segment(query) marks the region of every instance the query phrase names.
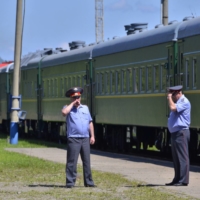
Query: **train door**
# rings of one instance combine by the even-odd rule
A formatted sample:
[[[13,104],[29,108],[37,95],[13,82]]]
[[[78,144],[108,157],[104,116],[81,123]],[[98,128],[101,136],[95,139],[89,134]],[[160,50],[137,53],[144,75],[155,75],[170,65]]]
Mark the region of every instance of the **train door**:
[[[184,47],[183,42],[174,42],[173,44],[168,46],[168,55],[167,72],[167,87],[178,85],[183,85],[183,69],[184,71],[183,64],[183,57]]]
[[[176,65],[177,65],[175,73],[175,85],[183,85],[184,79],[184,75],[183,77],[184,71],[184,63],[183,58],[184,46],[184,42],[182,41],[178,41],[180,42],[176,42],[174,45],[176,46],[174,47],[176,50],[176,54],[175,52],[176,58]]]
[[[177,51],[175,47],[173,42],[172,44],[168,45],[167,48],[167,59],[166,68],[167,72],[166,73],[166,86],[167,88],[171,86],[174,86],[177,80],[176,81],[177,67],[177,55],[176,57]],[[169,111],[170,113],[169,109],[168,102],[166,99],[166,117],[170,116],[169,115]]]
[[[93,62],[94,61],[90,60],[86,63],[86,83],[84,87],[85,98],[86,100],[86,105],[88,106],[92,117],[94,117],[95,108],[94,103],[95,88],[94,79],[94,69]]]
[[[175,56],[174,49],[174,45],[172,44],[168,46],[167,47],[168,54],[167,61],[168,59],[167,64],[167,74],[166,85],[167,87],[174,86],[175,82],[175,77],[176,67]]]
[[[37,89],[36,87],[37,95],[37,117],[38,125],[37,123],[38,135],[39,133],[38,137],[40,138],[41,131],[42,127],[41,128],[42,124],[42,117],[43,119],[42,114],[43,113],[42,110],[43,110],[42,107],[43,90],[43,81],[42,74],[43,70],[41,70],[41,67],[39,62],[39,64],[37,76]]]

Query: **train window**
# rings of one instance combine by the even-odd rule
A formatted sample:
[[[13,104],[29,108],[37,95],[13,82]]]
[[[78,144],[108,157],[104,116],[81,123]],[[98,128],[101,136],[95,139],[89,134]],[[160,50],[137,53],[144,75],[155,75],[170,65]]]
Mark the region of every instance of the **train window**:
[[[189,89],[189,60],[186,60],[185,69],[185,81],[186,79],[185,84],[186,88]]]
[[[138,93],[139,83],[139,68],[134,68],[134,73],[133,80],[134,86],[133,84],[134,89],[134,93]]]
[[[48,93],[48,97],[50,97],[51,91],[51,89],[50,80],[47,81]]]
[[[55,88],[54,89],[55,85],[54,87],[54,82],[52,78],[50,84],[51,85],[50,92],[50,96],[53,97],[54,96],[54,92]]]
[[[97,73],[96,76],[96,94],[100,93],[99,92],[99,73]]]
[[[116,86],[115,84],[116,88],[115,93],[119,93],[120,91],[120,75],[119,71],[117,71],[115,72],[116,80]]]
[[[127,92],[130,92],[128,93],[132,92],[132,79],[133,81],[132,77],[133,71],[131,68],[127,68],[126,73],[127,81],[126,85],[127,83]]]
[[[113,70],[111,73],[111,82],[112,86],[111,89],[111,93],[115,93],[115,83],[116,85],[115,81],[116,79],[115,73]]]
[[[139,85],[140,83],[140,92],[144,92],[145,90],[145,77],[146,79],[145,67],[141,67],[140,69],[140,73],[139,76],[140,74],[140,78],[139,81],[140,79]]]
[[[102,74],[100,72],[98,75],[98,94],[101,94],[102,90],[102,88],[101,84],[102,78],[101,79]]]
[[[30,99],[31,96],[32,88],[32,82],[29,82],[28,85],[27,91],[27,95]]]
[[[192,69],[192,85],[193,89],[196,89],[197,85],[197,78],[196,80],[197,73],[197,61],[198,60],[194,59],[193,60],[192,66],[193,64]]]
[[[59,96],[62,97],[64,96],[64,82],[62,77],[60,80],[60,92]]]
[[[76,78],[75,75],[72,79],[72,87],[76,87],[77,86],[76,83]]]
[[[147,81],[146,79],[147,85],[147,91],[150,92],[152,91],[152,67],[150,66],[151,67],[147,67]]]
[[[100,80],[101,85],[100,86],[101,89],[100,93],[104,93],[105,87],[105,80],[104,73],[101,73]]]
[[[79,75],[77,78],[77,86],[80,87],[81,87],[81,77]]]
[[[155,91],[158,92],[159,90],[159,66],[154,66],[154,70],[153,79],[154,80],[153,87],[155,93]]]
[[[121,92],[124,93],[126,92],[126,71],[125,70],[121,70]]]
[[[62,95],[64,95],[65,91],[67,91],[69,89],[68,84],[68,77],[67,79],[66,77],[62,79],[63,87],[63,91]]]
[[[104,88],[103,93],[107,93],[107,79],[108,77],[106,71],[103,76],[104,76],[104,81],[103,79],[104,83]]]
[[[55,90],[55,97],[58,97],[58,90],[57,79],[54,80]]]
[[[68,80],[68,84],[69,88],[72,88],[73,86],[73,77],[69,77]]]
[[[160,71],[161,75],[161,91],[165,91],[166,89],[167,75],[166,65],[161,65],[160,67],[161,73]]]
[[[84,88],[86,75],[83,75],[82,78],[81,83],[82,81],[81,85],[82,83],[82,88]]]
[[[34,81],[32,81],[31,86],[31,97],[34,97],[34,90],[35,92],[34,88],[35,89],[34,85]]]
[[[106,93],[110,93],[110,76],[109,72],[106,72],[105,75],[105,87],[106,85],[105,91]]]

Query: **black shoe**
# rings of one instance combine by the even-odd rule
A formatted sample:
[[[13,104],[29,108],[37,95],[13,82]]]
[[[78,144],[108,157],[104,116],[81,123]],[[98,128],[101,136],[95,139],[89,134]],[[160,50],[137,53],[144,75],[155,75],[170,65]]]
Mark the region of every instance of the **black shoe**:
[[[175,183],[174,186],[187,186],[189,184],[183,183],[177,182],[179,183]]]
[[[167,186],[172,186],[176,184],[176,182],[173,182],[173,181],[169,183],[164,184]]]
[[[95,185],[85,185],[85,187],[98,187]]]
[[[73,186],[71,185],[66,185],[66,188],[73,188]]]

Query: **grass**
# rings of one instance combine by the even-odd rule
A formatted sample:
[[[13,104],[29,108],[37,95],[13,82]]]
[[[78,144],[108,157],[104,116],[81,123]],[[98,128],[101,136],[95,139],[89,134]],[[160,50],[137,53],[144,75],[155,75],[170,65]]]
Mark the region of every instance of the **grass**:
[[[4,148],[14,147],[18,148],[25,147],[30,147],[35,148],[40,147],[55,147],[55,144],[30,140],[19,140],[17,145],[11,145],[7,143],[7,137],[0,133],[0,199],[49,199],[73,199],[89,200],[87,199],[108,200],[127,200],[131,199],[140,200],[146,200],[150,199],[159,200],[166,200],[191,199],[191,197],[177,196],[166,191],[145,186],[141,186],[141,183],[127,180],[121,175],[109,173],[105,173],[93,170],[93,178],[98,186],[97,188],[87,188],[83,187],[82,167],[78,166],[78,173],[76,185],[73,189],[65,189],[65,165],[52,162],[16,153],[5,151]],[[64,148],[65,147],[60,145],[56,147]]]

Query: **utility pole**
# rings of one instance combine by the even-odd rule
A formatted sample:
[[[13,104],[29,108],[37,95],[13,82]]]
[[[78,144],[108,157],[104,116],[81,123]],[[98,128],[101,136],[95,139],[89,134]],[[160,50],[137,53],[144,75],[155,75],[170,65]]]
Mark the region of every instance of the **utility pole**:
[[[161,0],[161,24],[166,25],[168,25],[168,0]]]
[[[20,110],[19,105],[19,101],[21,98],[19,95],[19,80],[20,62],[21,56],[22,36],[22,9],[23,3],[22,5],[22,0],[17,0],[16,19],[15,38],[15,48],[14,63],[13,82],[13,87],[12,104],[11,113],[10,132],[10,143],[13,144],[17,144],[18,142],[18,121],[19,123],[18,111]]]
[[[104,40],[104,13],[103,0],[95,0],[95,25],[96,39],[96,43],[100,42]]]

